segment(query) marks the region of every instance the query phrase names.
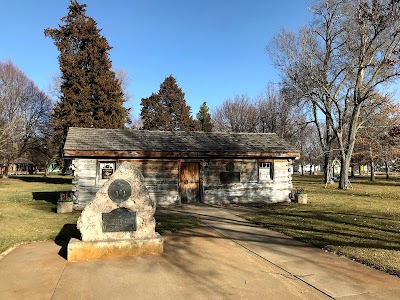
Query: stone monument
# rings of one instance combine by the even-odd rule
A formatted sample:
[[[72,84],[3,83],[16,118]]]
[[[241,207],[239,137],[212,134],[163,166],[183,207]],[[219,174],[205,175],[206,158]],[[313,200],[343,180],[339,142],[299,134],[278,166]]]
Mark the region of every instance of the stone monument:
[[[82,236],[82,241],[72,238],[68,245],[68,260],[73,261],[93,259],[154,254],[163,253],[163,239],[155,230],[155,222],[154,215],[156,208],[155,202],[151,199],[143,181],[143,175],[130,163],[124,162],[98,192],[93,200],[88,203],[82,212],[77,224]]]

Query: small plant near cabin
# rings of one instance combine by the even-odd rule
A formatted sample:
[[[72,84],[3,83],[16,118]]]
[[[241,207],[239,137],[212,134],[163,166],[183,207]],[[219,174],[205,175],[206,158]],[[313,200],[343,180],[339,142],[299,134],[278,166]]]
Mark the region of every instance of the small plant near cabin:
[[[73,200],[72,193],[68,192],[64,193],[60,193],[60,196],[58,202],[72,202]]]
[[[306,194],[306,192],[304,188],[300,187],[299,187],[295,189],[294,194]]]

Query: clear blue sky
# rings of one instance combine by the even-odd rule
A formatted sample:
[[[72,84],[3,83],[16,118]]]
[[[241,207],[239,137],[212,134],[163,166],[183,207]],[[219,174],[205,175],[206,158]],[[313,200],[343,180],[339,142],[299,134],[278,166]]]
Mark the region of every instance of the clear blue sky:
[[[263,91],[269,81],[276,83],[279,79],[278,74],[265,52],[265,47],[275,33],[283,27],[295,30],[310,20],[311,15],[307,7],[311,0],[196,0],[83,0],[78,2],[87,4],[87,15],[95,19],[112,48],[110,55],[114,68],[121,68],[127,70],[132,81],[129,90],[133,97],[126,106],[133,107],[134,116],[140,114],[140,99],[158,91],[160,83],[168,76],[172,74],[186,95],[186,100],[194,116],[203,101],[207,101],[209,107],[213,108],[219,105],[227,98],[239,94],[246,94],[253,97]],[[69,0],[0,0],[0,6],[2,12],[0,30],[1,43],[0,50],[0,61],[10,59],[32,79],[38,87],[47,92],[51,77],[58,73],[58,52],[51,39],[44,36],[43,30],[48,27],[55,28],[61,23],[60,19],[68,13]]]

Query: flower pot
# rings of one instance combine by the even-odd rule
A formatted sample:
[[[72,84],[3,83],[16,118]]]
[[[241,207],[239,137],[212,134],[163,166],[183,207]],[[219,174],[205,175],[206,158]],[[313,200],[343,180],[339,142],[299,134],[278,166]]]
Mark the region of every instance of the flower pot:
[[[57,213],[69,213],[73,211],[73,201],[69,202],[63,201],[65,202],[57,202]]]
[[[307,194],[295,194],[295,202],[299,204],[307,204]]]

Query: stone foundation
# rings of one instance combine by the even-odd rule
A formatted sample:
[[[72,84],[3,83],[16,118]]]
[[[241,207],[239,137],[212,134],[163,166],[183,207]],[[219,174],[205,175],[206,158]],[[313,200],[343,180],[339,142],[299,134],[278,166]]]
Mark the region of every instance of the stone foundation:
[[[307,204],[307,194],[295,194],[295,201],[299,204]]]
[[[73,210],[73,202],[57,202],[57,213],[71,213]]]
[[[99,241],[91,242],[86,242],[75,239],[71,239],[68,245],[68,261],[77,261],[107,258],[111,258],[157,254],[163,253],[163,238],[158,233],[156,238],[148,239],[122,240]]]

